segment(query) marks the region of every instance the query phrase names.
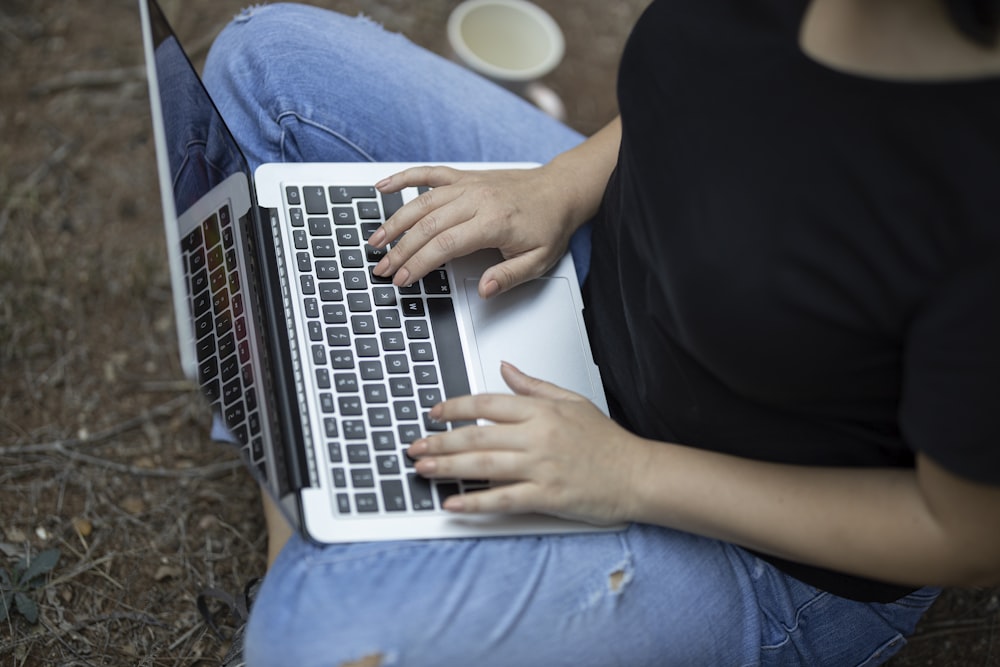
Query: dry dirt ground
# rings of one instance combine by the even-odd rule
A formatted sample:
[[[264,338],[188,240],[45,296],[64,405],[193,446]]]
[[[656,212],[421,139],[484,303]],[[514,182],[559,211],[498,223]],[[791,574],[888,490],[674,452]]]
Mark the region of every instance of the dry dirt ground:
[[[227,644],[209,631],[195,607],[195,594],[210,585],[234,591],[263,570],[263,527],[252,483],[229,451],[206,441],[208,413],[178,369],[155,181],[147,102],[134,0],[4,0],[0,6],[0,314],[0,570],[10,571],[19,559],[57,548],[61,559],[30,597],[40,605],[40,619],[33,625],[16,612],[0,623],[0,667],[43,665],[215,665]],[[571,125],[591,133],[613,115],[614,64],[629,27],[647,1],[539,0],[562,23],[568,38],[567,59],[548,81],[566,100]],[[936,605],[894,667],[1000,665],[997,590],[950,592]],[[443,25],[454,1],[332,0],[314,3],[368,15],[434,50],[443,51]],[[166,0],[167,11],[199,60],[222,25],[240,6],[239,0],[204,2]],[[218,623],[230,629],[233,622],[219,611]]]

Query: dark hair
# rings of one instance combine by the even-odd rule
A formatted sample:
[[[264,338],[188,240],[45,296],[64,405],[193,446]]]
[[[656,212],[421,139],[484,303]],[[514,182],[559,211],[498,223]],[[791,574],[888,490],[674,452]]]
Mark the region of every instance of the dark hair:
[[[975,42],[983,46],[992,46],[996,44],[1000,27],[1000,0],[945,0],[948,9],[953,21],[962,33]]]

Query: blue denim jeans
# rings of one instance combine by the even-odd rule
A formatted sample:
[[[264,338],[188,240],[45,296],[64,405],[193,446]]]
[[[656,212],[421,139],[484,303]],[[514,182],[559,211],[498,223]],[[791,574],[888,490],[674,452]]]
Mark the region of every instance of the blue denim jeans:
[[[293,536],[268,574],[252,610],[246,637],[246,656],[249,666],[332,666],[378,654],[383,665],[486,666],[579,665],[639,667],[645,665],[878,665],[898,651],[937,592],[927,588],[891,604],[868,604],[844,599],[805,585],[737,546],[660,527],[635,524],[623,532],[559,536],[317,545]],[[525,160],[544,162],[583,139],[517,97],[361,18],[350,18],[300,5],[271,5],[246,10],[219,36],[206,65],[205,80],[252,165],[276,161],[482,161]],[[589,252],[586,233],[575,236],[573,250],[580,268],[585,269]]]

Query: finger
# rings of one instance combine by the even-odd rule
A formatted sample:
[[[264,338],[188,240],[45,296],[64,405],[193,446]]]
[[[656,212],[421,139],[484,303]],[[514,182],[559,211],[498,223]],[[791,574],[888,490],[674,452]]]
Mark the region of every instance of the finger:
[[[509,290],[518,285],[542,275],[549,268],[543,260],[544,250],[535,250],[508,259],[489,268],[480,279],[478,290],[480,297],[486,299]]]
[[[524,513],[538,510],[536,498],[537,490],[534,484],[527,482],[513,484],[501,485],[486,490],[452,495],[445,500],[443,506],[445,510],[460,513]]]
[[[491,424],[483,425],[466,426],[448,431],[434,434],[414,441],[407,450],[407,454],[413,458],[448,455],[468,452],[492,450],[524,450],[531,444],[515,426]]]
[[[529,419],[534,413],[531,402],[522,397],[505,394],[473,394],[450,399],[433,407],[430,412],[431,417],[439,421],[451,422],[456,421],[473,421],[479,419],[484,419],[497,423],[517,423]]]
[[[367,242],[376,247],[383,247],[388,243],[410,229],[423,218],[459,197],[462,191],[446,188],[438,188],[425,192],[403,206],[372,234]]]
[[[450,260],[493,245],[492,233],[489,227],[474,222],[476,212],[468,200],[460,198],[431,212],[415,224],[412,228],[389,252],[385,258],[389,267],[395,267],[395,284],[402,285],[411,283]]]
[[[471,452],[442,456],[422,458],[415,463],[416,472],[427,478],[470,479],[482,479],[494,481],[502,481],[523,480],[529,472],[525,455],[519,452],[490,450],[481,452]]]
[[[527,375],[509,362],[503,361],[500,368],[501,375],[507,384],[517,395],[558,400],[587,400],[581,395],[540,379]]]
[[[409,168],[391,175],[378,182],[375,187],[382,192],[394,192],[407,187],[422,186],[439,187],[453,182],[463,173],[459,170],[439,165],[423,165]]]

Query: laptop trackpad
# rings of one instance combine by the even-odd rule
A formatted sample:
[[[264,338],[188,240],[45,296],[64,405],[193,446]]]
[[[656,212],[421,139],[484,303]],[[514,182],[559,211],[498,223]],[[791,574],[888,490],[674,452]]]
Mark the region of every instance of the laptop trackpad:
[[[499,372],[501,360],[511,363],[527,374],[553,383],[591,398],[596,395],[588,373],[591,356],[584,344],[583,322],[579,312],[575,312],[572,294],[567,277],[541,277],[488,300],[480,299],[477,290],[477,279],[466,279],[465,288],[487,392],[511,393]]]

